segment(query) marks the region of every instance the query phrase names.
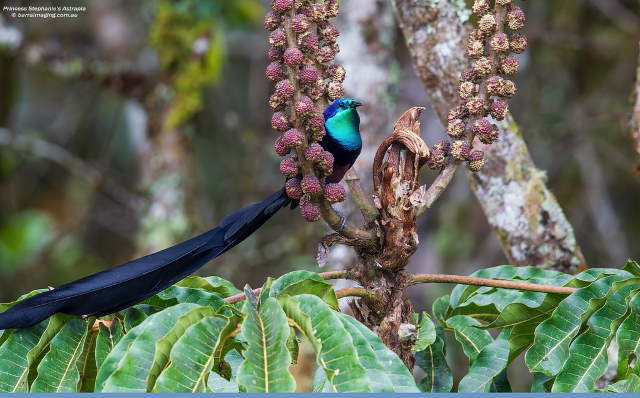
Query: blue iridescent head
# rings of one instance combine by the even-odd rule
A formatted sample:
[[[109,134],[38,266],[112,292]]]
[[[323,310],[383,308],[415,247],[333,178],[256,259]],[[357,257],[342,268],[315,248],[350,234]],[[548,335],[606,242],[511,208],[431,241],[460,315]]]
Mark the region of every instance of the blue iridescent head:
[[[362,145],[359,129],[360,119],[356,108],[362,104],[356,100],[347,98],[339,98],[332,103],[324,112],[325,126],[328,135],[338,142],[344,148],[351,151],[359,151]]]
[[[327,120],[336,115],[342,112],[354,112],[357,116],[357,107],[363,105],[358,101],[353,99],[345,98],[339,98],[332,102],[330,106],[326,108],[323,113],[325,120]]]

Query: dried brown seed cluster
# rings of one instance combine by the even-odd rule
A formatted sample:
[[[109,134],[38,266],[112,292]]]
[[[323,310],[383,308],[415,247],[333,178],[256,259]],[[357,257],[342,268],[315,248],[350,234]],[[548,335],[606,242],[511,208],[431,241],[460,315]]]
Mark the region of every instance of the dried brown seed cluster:
[[[266,78],[275,83],[273,93],[269,99],[269,106],[275,111],[270,124],[274,129],[282,134],[277,138],[274,147],[277,154],[281,156],[292,154],[281,161],[280,170],[287,179],[285,190],[291,198],[299,200],[302,216],[309,221],[317,221],[320,216],[319,200],[327,200],[332,203],[344,200],[346,194],[340,184],[324,184],[324,178],[332,173],[334,160],[333,155],[322,148],[318,143],[325,136],[322,111],[330,102],[344,95],[343,83],[346,74],[344,66],[331,64],[339,50],[337,40],[339,33],[337,28],[328,20],[337,16],[339,9],[338,0],[272,0],[270,11],[265,15],[264,26],[270,32],[268,41],[270,46],[267,56],[270,62],[265,71]]]
[[[472,60],[470,69],[461,74],[458,92],[462,104],[450,110],[448,117],[447,133],[454,141],[448,146],[439,143],[434,146],[427,164],[430,168],[439,169],[445,165],[447,156],[459,161],[466,161],[468,168],[477,173],[484,164],[484,155],[482,151],[473,150],[470,146],[476,136],[483,144],[491,144],[499,138],[499,129],[489,118],[499,121],[504,119],[508,111],[508,106],[505,100],[515,95],[517,88],[514,82],[506,78],[517,73],[519,65],[518,59],[509,53],[521,53],[526,49],[527,43],[526,37],[516,31],[523,28],[526,18],[523,10],[515,4],[515,0],[474,0],[472,9],[478,18],[478,27],[471,31],[466,46],[466,54]]]

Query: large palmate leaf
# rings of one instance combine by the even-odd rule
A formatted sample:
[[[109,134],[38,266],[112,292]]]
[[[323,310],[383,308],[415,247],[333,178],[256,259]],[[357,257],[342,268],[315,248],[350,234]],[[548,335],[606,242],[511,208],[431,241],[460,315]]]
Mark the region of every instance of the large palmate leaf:
[[[77,386],[80,380],[80,373],[78,369],[77,364],[81,356],[86,337],[87,323],[80,319],[70,319],[59,332],[51,341],[49,350],[38,366],[37,370],[38,374],[31,387],[30,392],[76,392]]]
[[[441,327],[437,327],[437,334],[434,343],[428,346],[423,350],[416,353],[416,363],[425,373],[425,377],[420,381],[419,386],[420,390],[424,392],[450,392],[453,386],[453,378],[451,370],[446,362],[445,347],[443,336],[443,331]]]
[[[316,296],[312,295],[299,295],[294,298],[287,296],[280,296],[279,300],[287,316],[296,327],[307,337],[317,354],[317,362],[324,371],[331,387],[331,391],[338,392],[371,392],[370,381],[364,368],[359,362],[358,356],[354,346],[353,340],[343,325],[337,313],[330,308],[326,303]]]
[[[242,325],[243,336],[247,341],[247,346],[244,354],[245,358],[238,371],[237,380],[242,389],[248,392],[291,392],[295,390],[295,381],[288,369],[291,363],[291,356],[286,344],[290,331],[286,315],[275,298],[269,297],[261,303],[259,310],[247,305],[248,311],[247,316]]]
[[[579,289],[561,302],[548,319],[543,322],[536,328],[534,342],[528,351],[525,358],[527,365],[532,372],[541,372],[551,376],[559,373],[568,358],[570,343],[578,333],[584,321],[601,306],[606,298],[610,293],[615,282],[625,280],[623,275],[611,275],[597,280],[586,287]]]
[[[208,379],[212,370],[217,368],[221,363],[221,357],[225,345],[229,347],[229,335],[236,327],[239,321],[239,317],[233,316],[231,318],[215,317],[206,317],[189,327],[186,331],[178,340],[173,347],[170,354],[170,365],[162,371],[155,384],[154,391],[161,392],[206,392]]]
[[[602,376],[606,370],[608,363],[607,347],[627,310],[627,300],[630,293],[635,293],[640,287],[638,279],[634,280],[628,280],[624,283],[633,283],[622,287],[611,294],[604,305],[588,319],[588,329],[574,340],[570,347],[568,360],[566,364],[557,376],[552,389],[553,392],[587,392],[593,389],[598,378]]]
[[[465,354],[472,363],[481,351],[488,345],[494,341],[488,331],[478,328],[481,324],[480,322],[473,318],[463,315],[456,315],[447,320],[447,327],[453,329],[455,337],[462,347]]]
[[[509,352],[509,341],[510,328],[505,328],[493,342],[485,346],[483,350],[477,355],[476,360],[472,363],[468,372],[459,383],[458,392],[489,392],[495,379],[504,371],[508,364]]]
[[[203,307],[188,303],[183,303],[168,308],[150,316],[137,326],[130,330],[117,344],[104,361],[98,372],[96,383],[96,391],[111,392],[144,392],[149,390],[154,384],[157,377],[168,362],[170,350],[177,340],[186,330],[190,326],[206,316],[214,316],[215,312],[209,307]]]
[[[16,330],[12,332],[0,348],[0,392],[27,392],[29,388],[28,383],[30,372],[35,373],[35,366],[37,366],[37,361],[51,340],[60,330],[64,325],[68,317],[58,314],[30,328]]]

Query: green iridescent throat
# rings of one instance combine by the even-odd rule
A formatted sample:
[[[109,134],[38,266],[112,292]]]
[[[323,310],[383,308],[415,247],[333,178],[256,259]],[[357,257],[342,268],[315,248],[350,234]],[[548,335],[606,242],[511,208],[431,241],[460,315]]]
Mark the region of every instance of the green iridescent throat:
[[[358,129],[359,127],[359,118],[356,113],[355,109],[350,108],[345,110],[342,110],[325,122],[326,126],[330,132],[331,136],[347,149],[352,150],[360,148],[362,144],[361,137]]]

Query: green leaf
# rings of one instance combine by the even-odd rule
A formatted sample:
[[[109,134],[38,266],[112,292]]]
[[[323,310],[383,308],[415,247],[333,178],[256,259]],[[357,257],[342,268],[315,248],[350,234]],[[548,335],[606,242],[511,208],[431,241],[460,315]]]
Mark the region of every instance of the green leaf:
[[[529,323],[524,323],[514,326],[513,325],[509,340],[510,351],[509,349],[509,363],[524,351],[534,340],[534,333],[538,323],[534,322],[527,322]]]
[[[295,388],[295,381],[288,369],[291,363],[291,356],[286,346],[286,342],[290,331],[286,315],[275,298],[270,297],[263,302],[258,310],[250,307],[247,316],[242,325],[242,332],[247,341],[247,347],[244,353],[245,359],[238,370],[237,383],[248,392],[293,392]]]
[[[444,324],[446,320],[449,316],[450,308],[450,295],[446,295],[438,298],[433,302],[432,307],[432,312],[435,319]]]
[[[468,372],[459,383],[458,392],[489,392],[495,378],[501,374],[506,368],[508,364],[509,352],[509,336],[511,332],[511,328],[505,328],[493,342],[488,345],[478,354],[476,359],[471,365]]]
[[[629,302],[629,306],[630,312],[627,318],[621,324],[617,331],[617,342],[619,346],[618,353],[618,365],[617,374],[618,378],[626,378],[629,374],[631,370],[629,365],[633,354],[636,359],[640,358],[640,293],[636,293]]]
[[[68,317],[60,314],[57,314],[52,317],[32,327],[13,331],[6,341],[0,348],[0,363],[3,367],[0,371],[0,392],[28,392],[28,381],[30,370],[35,370],[34,367],[37,366],[37,361],[51,340],[62,328]]]
[[[50,348],[48,352],[41,361],[37,368],[38,374],[31,387],[30,392],[76,392],[77,386],[80,380],[80,374],[77,367],[77,363],[82,353],[86,336],[87,326],[86,322],[80,319],[70,319],[59,332],[51,341]]]
[[[632,260],[628,260],[626,264],[622,269],[632,274],[637,277],[640,277],[640,266],[637,262]]]
[[[640,393],[640,376],[634,374],[630,374],[628,378],[619,381],[607,387],[606,392],[625,393]]]
[[[224,358],[224,362],[230,363],[230,367],[231,374],[228,380],[223,377],[214,371],[210,372],[209,378],[207,381],[207,392],[215,392],[236,393],[240,391],[235,381],[238,369],[243,360],[242,356],[235,350],[230,350]]]
[[[479,328],[476,326],[482,326],[480,322],[468,316],[462,315],[457,315],[448,319],[446,325],[448,327],[453,329],[455,338],[461,345],[465,354],[469,359],[472,364],[478,355],[485,347],[493,342],[493,339],[488,331]]]
[[[334,392],[327,378],[327,376],[322,367],[318,366],[315,371],[313,380],[312,385],[312,392],[316,393],[319,392],[330,393]]]
[[[384,345],[377,335],[370,330],[351,316],[345,314],[337,313],[343,325],[352,337],[361,364],[365,368],[371,382],[371,388],[373,392],[419,392],[413,377],[407,368],[397,355]]]
[[[220,345],[225,343],[227,337],[223,331],[230,320],[219,317],[206,317],[189,327],[184,334],[180,337],[171,350],[170,355],[170,365],[162,371],[155,384],[153,392],[206,392],[207,380],[211,372],[218,363],[216,354]],[[235,321],[234,325],[238,324],[238,319],[234,317]]]
[[[528,294],[525,293],[536,293],[536,300],[530,300],[526,303],[519,299],[514,299],[514,302],[505,306],[494,320],[484,327],[489,329],[494,328],[502,328],[512,326],[516,326],[528,323],[533,323],[537,324],[547,319],[563,299],[567,297],[566,295],[556,294],[551,294],[532,292],[526,292],[520,297],[523,298]]]
[[[572,280],[566,286],[579,287],[583,287],[595,281],[608,276],[617,275],[623,277],[623,279],[628,279],[633,277],[634,275],[622,269],[610,268],[590,268],[574,276]]]
[[[227,297],[241,293],[243,292],[237,288],[229,281],[217,276],[209,276],[203,278],[212,286],[214,291],[219,292],[223,297]]]
[[[573,276],[556,271],[543,269],[536,267],[517,267],[509,265],[503,265],[479,270],[470,275],[474,277],[507,280],[515,280],[526,281],[530,283],[548,284],[562,286],[569,282]],[[473,296],[479,294],[487,295],[487,293],[497,292],[503,297],[496,301],[495,305],[500,309],[508,304],[509,297],[513,294],[517,295],[520,291],[493,288],[484,286],[477,286],[457,285],[453,290],[451,294],[451,307],[456,308]]]
[[[284,311],[298,329],[302,331],[310,342],[317,354],[317,362],[324,370],[326,374],[334,392],[370,392],[370,381],[363,366],[359,363],[357,354],[354,347],[352,338],[343,325],[336,312],[331,309],[326,303],[316,296],[304,294],[293,298],[285,295],[278,298]]]
[[[97,368],[95,354],[96,341],[99,329],[93,329],[93,322],[87,324],[87,333],[81,355],[77,363],[80,379],[77,388],[77,392],[93,392],[95,387],[95,380],[97,373]]]
[[[607,347],[626,312],[627,299],[632,292],[637,292],[639,286],[637,277],[636,284],[627,285],[613,292],[608,298],[605,304],[588,319],[588,329],[574,340],[570,347],[568,360],[563,368],[558,374],[551,392],[588,392],[593,389],[597,380],[605,373],[608,363]]]
[[[290,324],[304,334],[316,353],[320,352],[322,348],[321,342],[315,337],[315,332],[309,316],[303,312],[298,301],[294,298],[287,295],[282,295],[277,298],[280,305],[287,316]]]
[[[216,310],[218,310],[228,304],[224,301],[224,297],[220,293],[209,291],[205,289],[199,288],[186,287],[177,285],[174,285],[157,294],[158,297],[163,300],[169,301],[173,299],[177,303],[192,303],[211,307]],[[207,281],[202,278],[197,279],[207,284],[207,286],[211,286]]]
[[[244,293],[246,297],[246,303],[248,304],[255,309],[257,309],[259,301],[258,298],[251,287],[247,284],[244,288]]]
[[[275,280],[271,277],[267,277],[267,278],[261,289],[260,293],[258,297],[258,306],[260,306],[260,303],[264,301],[269,297],[270,297],[271,287]]]
[[[428,313],[423,312],[418,324],[417,338],[416,342],[412,348],[413,351],[420,351],[424,350],[427,346],[433,344],[435,340],[436,336],[436,332],[435,325],[431,319]]]
[[[228,297],[239,292],[230,282],[218,277],[213,276],[207,277],[189,276],[177,282],[174,286],[196,289],[201,289],[218,295],[222,297]]]
[[[420,381],[419,386],[420,390],[424,392],[450,392],[453,386],[453,378],[452,373],[446,361],[445,350],[442,327],[437,327],[438,331],[434,343],[428,346],[422,351],[416,352],[416,364],[423,369],[426,374],[424,378]]]
[[[570,343],[579,331],[583,323],[594,311],[598,309],[609,294],[614,283],[623,279],[622,275],[612,275],[597,280],[586,287],[579,289],[563,300],[553,312],[551,316],[543,322],[536,328],[534,342],[525,356],[525,361],[530,371],[544,373],[550,376],[556,375],[562,368],[568,357]]]
[[[332,285],[326,282],[319,274],[307,271],[300,270],[287,273],[276,279],[271,287],[271,296],[276,297],[285,294],[291,296],[295,296],[301,294],[309,294],[316,295],[328,304],[335,309],[339,308],[338,302]]]
[[[108,328],[104,323],[100,322],[96,338],[95,353],[96,367],[99,369],[109,353],[110,353],[124,334],[124,329],[121,321],[114,316]]]
[[[121,312],[124,314],[124,331],[128,332],[143,322],[148,316],[148,314],[137,306],[127,308],[127,309]]]
[[[137,326],[129,331],[117,344],[104,361],[98,372],[96,383],[96,391],[109,392],[144,392],[150,390],[153,386],[157,377],[168,362],[170,350],[177,340],[186,330],[190,326],[206,316],[214,316],[215,312],[210,308],[188,303],[183,303],[163,310],[150,316]]]
[[[552,384],[555,379],[555,376],[548,376],[544,373],[534,372],[533,375],[533,379],[531,388],[531,392],[537,392],[541,393],[550,392]]]
[[[490,387],[490,392],[496,392],[500,393],[507,392],[512,392],[512,389],[508,379],[507,370],[505,369],[497,375],[493,380]]]
[[[297,338],[295,329],[292,327],[290,327],[290,331],[289,336],[287,340],[287,348],[289,351],[291,355],[292,359],[292,364],[296,364],[297,362],[299,351],[299,343],[298,338]]]

